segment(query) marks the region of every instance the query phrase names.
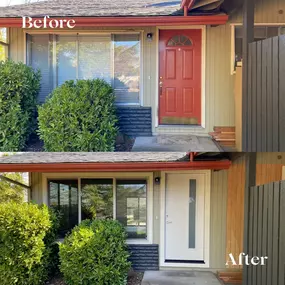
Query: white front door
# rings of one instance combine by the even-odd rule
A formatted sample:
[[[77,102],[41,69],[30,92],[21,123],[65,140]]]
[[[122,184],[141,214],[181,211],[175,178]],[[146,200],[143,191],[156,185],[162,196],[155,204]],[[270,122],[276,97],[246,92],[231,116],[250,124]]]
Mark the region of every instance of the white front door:
[[[165,239],[165,262],[174,263],[192,263],[205,264],[205,196],[206,178],[204,174],[166,174],[166,191],[165,228],[166,232]]]

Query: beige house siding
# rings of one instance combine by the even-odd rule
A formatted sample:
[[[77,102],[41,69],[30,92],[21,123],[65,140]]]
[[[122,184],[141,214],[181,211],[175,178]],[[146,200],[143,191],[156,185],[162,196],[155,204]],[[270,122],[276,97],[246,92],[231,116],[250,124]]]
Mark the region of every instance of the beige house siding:
[[[200,128],[196,129],[190,128],[164,128],[158,131],[155,125],[157,121],[158,109],[157,87],[158,73],[158,29],[155,27],[139,27],[134,30],[142,31],[142,70],[143,68],[142,80],[143,106],[152,107],[152,129],[153,133],[159,132],[182,133],[186,133],[193,132],[199,134],[205,134],[212,130],[214,126],[223,126],[234,125],[234,99],[232,90],[233,88],[233,79],[229,80],[223,80],[230,72],[230,27],[228,25],[216,27],[206,27],[206,38],[205,79],[205,119],[206,129]],[[17,61],[25,61],[24,33],[22,29],[18,28],[10,28],[10,59]],[[118,28],[95,28],[97,29],[85,28],[87,29],[73,30],[77,32],[88,31],[116,30],[119,31],[130,31],[131,27],[119,30]],[[146,38],[146,33],[153,33],[153,40],[149,42]]]
[[[42,186],[42,173],[31,173],[30,177],[31,181],[31,201],[34,202],[38,204],[43,204]]]

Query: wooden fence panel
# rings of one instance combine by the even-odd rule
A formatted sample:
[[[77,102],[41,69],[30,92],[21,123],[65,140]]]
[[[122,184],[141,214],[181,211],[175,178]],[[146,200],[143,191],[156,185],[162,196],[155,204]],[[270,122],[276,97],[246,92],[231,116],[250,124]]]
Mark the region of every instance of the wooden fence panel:
[[[285,35],[268,39],[249,44],[249,51],[248,60],[249,66],[248,75],[249,77],[247,89],[248,90],[247,105],[246,124],[243,128],[243,136],[246,136],[246,144],[243,148],[243,151],[250,152],[272,152],[285,151],[285,73]]]
[[[248,222],[248,234],[247,241],[248,254],[250,258],[254,256],[263,257],[267,256],[266,265],[262,266],[244,265],[245,277],[243,280],[243,285],[285,285],[285,200],[285,181],[252,187],[249,190],[249,211],[247,216]]]

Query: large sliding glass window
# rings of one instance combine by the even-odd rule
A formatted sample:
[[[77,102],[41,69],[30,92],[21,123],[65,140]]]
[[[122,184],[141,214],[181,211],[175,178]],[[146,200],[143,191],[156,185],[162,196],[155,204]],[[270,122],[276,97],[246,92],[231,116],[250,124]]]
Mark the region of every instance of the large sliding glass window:
[[[81,197],[81,210],[82,220],[87,219],[93,219],[97,218],[102,219],[113,219],[113,179],[82,179],[81,182],[82,192]]]
[[[69,231],[82,220],[89,219],[117,219],[125,228],[129,239],[147,239],[147,180],[128,179],[124,180],[120,179],[106,178],[108,179],[80,179],[78,187],[78,180],[49,180],[49,206],[60,212],[61,216],[61,222],[60,233],[63,235]],[[81,197],[80,204],[77,197]]]
[[[85,35],[43,35],[35,34],[33,35],[27,35],[27,63],[35,69],[39,69],[42,73],[42,88],[39,101],[44,102],[49,93],[57,86],[59,86],[68,80],[87,79],[94,79],[98,78],[103,79],[112,85],[115,91],[117,104],[140,104],[139,94],[140,90],[140,38],[139,34],[119,34]]]
[[[116,193],[117,197],[116,202],[116,217],[125,227],[129,238],[147,238],[147,231],[146,224],[147,220],[146,197],[146,181],[140,181],[132,180],[134,181],[126,180],[118,180],[116,186]]]
[[[78,184],[77,180],[50,180],[48,184],[49,186],[49,206],[55,210],[60,213],[60,235],[64,235],[68,232],[75,226],[78,224]]]

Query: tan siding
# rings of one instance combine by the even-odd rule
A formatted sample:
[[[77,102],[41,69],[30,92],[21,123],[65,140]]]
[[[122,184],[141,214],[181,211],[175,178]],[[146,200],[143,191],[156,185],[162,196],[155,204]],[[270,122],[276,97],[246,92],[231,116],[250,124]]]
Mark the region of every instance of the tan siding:
[[[285,164],[285,153],[258,153],[257,156],[256,178],[256,185],[261,185],[276,181],[282,180],[282,168]]]
[[[9,33],[9,44],[10,42],[9,51],[9,55],[10,59],[15,60],[13,61],[20,62],[20,61],[24,62],[24,34],[21,28],[10,28]]]
[[[206,117],[207,131],[212,131],[214,126],[235,126],[234,91],[234,76],[231,75],[231,65],[230,61],[231,55],[231,29],[230,25],[222,25],[224,26],[212,27],[207,27],[207,39],[206,46],[207,44],[206,63]]]
[[[231,252],[236,260],[241,252],[243,251],[243,240],[244,218],[244,199],[245,177],[245,158],[246,157],[242,156],[233,161],[232,165],[228,172],[228,188],[227,211],[227,240],[226,257],[228,260],[228,256]],[[228,267],[232,267],[231,263]],[[235,266],[236,269],[240,266]]]
[[[154,181],[153,192],[153,243],[156,244],[160,244],[160,201],[160,184],[156,184]],[[161,177],[161,173],[159,172],[154,172],[154,178],[157,177]]]
[[[211,190],[211,214],[210,243],[210,267],[214,269],[220,269],[225,268],[226,242],[226,223],[227,201],[228,175],[226,171],[218,171],[212,173]]]
[[[32,201],[38,204],[42,204],[43,203],[42,182],[42,173],[31,173],[31,185],[32,189],[31,196],[31,201]]]
[[[285,23],[285,1],[283,0],[255,0],[256,1],[255,16],[255,22],[258,23]],[[241,23],[242,21],[242,9],[239,9],[241,10],[237,12],[230,18],[231,22],[236,23]],[[283,13],[278,12],[283,9]]]

